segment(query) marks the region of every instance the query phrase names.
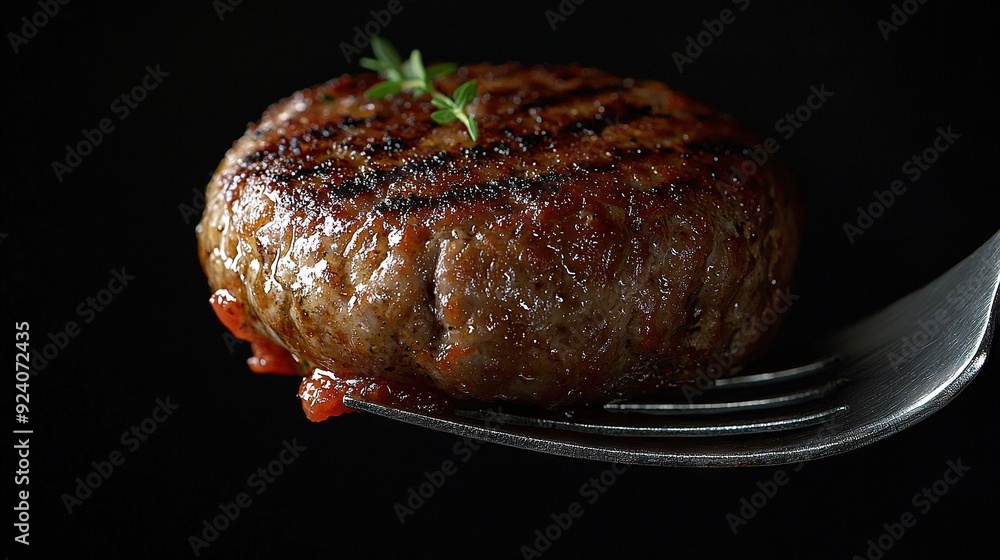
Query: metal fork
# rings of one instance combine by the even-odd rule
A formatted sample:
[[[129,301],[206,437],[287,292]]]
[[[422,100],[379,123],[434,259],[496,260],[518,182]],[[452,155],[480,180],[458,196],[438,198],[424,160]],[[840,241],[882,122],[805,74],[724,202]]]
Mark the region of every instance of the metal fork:
[[[643,465],[713,467],[785,464],[824,457],[856,449],[899,432],[942,408],[967,386],[985,364],[1000,310],[1000,236],[998,232],[985,245],[932,283],[827,340],[813,362],[786,370],[719,380],[701,398],[611,403],[599,409],[557,414],[486,405],[460,407],[451,415],[433,415],[403,408],[392,408],[356,397],[345,398],[345,404],[354,409],[450,433],[514,447],[579,458]]]

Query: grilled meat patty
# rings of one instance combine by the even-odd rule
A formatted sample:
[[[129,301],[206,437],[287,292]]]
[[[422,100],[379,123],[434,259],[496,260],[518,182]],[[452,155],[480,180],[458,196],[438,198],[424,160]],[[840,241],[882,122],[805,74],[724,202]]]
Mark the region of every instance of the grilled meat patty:
[[[375,74],[344,76],[297,93],[273,105],[230,149],[208,186],[204,216],[197,230],[201,262],[216,296],[240,307],[239,327],[259,348],[256,370],[281,361],[282,346],[294,355],[304,376],[313,370],[342,379],[379,378],[401,386],[432,386],[457,399],[500,400],[551,407],[602,402],[693,379],[710,364],[725,364],[730,371],[760,352],[776,332],[754,321],[774,308],[787,293],[799,242],[800,212],[792,180],[780,161],[751,166],[750,149],[761,140],[731,118],[653,81],[632,80],[577,66],[525,66],[512,64],[467,66],[435,83],[448,94],[467,79],[479,78],[479,97],[471,107],[482,136],[474,143],[460,124],[436,125],[430,100],[405,93],[375,102],[362,93],[379,80]]]

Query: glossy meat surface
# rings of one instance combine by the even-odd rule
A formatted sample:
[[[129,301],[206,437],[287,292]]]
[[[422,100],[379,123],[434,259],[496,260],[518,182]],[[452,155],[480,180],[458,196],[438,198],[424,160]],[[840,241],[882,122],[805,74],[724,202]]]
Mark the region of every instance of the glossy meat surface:
[[[471,107],[482,134],[474,144],[460,124],[438,125],[431,120],[432,104],[405,94],[374,102],[361,94],[378,79],[372,74],[345,76],[300,92],[272,106],[231,148],[208,186],[206,208],[198,232],[200,258],[213,290],[226,289],[250,311],[252,327],[310,364],[346,378],[379,377],[410,385],[435,387],[456,398],[497,399],[548,407],[605,401],[646,392],[693,377],[712,362],[739,364],[761,351],[776,330],[760,333],[746,327],[787,293],[798,245],[799,209],[790,176],[777,160],[766,163],[741,181],[731,177],[759,139],[733,120],[655,82],[629,80],[574,66],[522,66],[470,66],[436,83],[446,94],[471,77],[480,79],[479,97]]]

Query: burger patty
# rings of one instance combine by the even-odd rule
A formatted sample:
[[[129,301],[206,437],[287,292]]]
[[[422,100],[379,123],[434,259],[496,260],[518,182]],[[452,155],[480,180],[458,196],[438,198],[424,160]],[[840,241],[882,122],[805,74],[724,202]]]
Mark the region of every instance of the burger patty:
[[[745,327],[786,296],[799,243],[800,212],[793,181],[779,161],[757,167],[748,156],[760,139],[731,118],[653,81],[632,80],[577,66],[525,66],[512,64],[467,66],[435,83],[446,94],[468,79],[479,79],[479,96],[469,109],[479,124],[480,137],[475,143],[460,124],[436,125],[430,100],[405,93],[375,102],[362,94],[380,79],[374,74],[344,76],[297,93],[273,105],[230,149],[208,186],[204,216],[197,229],[200,258],[213,291],[240,310],[238,329],[260,349],[255,370],[288,370],[349,380],[384,380],[396,387],[431,387],[457,399],[500,400],[552,408],[634,396],[693,378],[710,363],[739,365],[763,350],[775,333]],[[296,360],[279,357],[284,347]]]

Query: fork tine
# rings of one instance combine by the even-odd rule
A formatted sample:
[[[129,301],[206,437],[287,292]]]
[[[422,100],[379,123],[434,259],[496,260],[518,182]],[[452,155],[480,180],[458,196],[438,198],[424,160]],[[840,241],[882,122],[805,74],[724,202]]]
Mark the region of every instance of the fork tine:
[[[715,418],[708,421],[674,421],[668,424],[641,422],[622,416],[620,422],[597,422],[551,419],[487,410],[457,410],[454,416],[430,415],[397,408],[391,408],[355,397],[347,396],[344,403],[353,409],[376,414],[426,427],[457,433],[464,432],[461,428],[484,429],[488,432],[502,432],[514,426],[542,429],[552,429],[604,436],[653,437],[706,437],[729,436],[783,431],[818,425],[836,418],[849,410],[847,406],[822,407],[797,413],[774,416],[754,416]]]
[[[714,387],[718,389],[729,388],[740,388],[796,380],[805,378],[824,369],[840,360],[837,355],[805,365],[780,371],[724,378],[716,380]]]
[[[671,403],[655,402],[645,403],[639,402],[617,403],[609,403],[604,405],[604,409],[610,412],[634,412],[655,415],[688,414],[705,414],[724,413],[745,410],[765,409],[792,405],[822,398],[847,383],[847,379],[838,379],[813,388],[800,390],[771,397],[738,401],[730,401],[703,403]]]

